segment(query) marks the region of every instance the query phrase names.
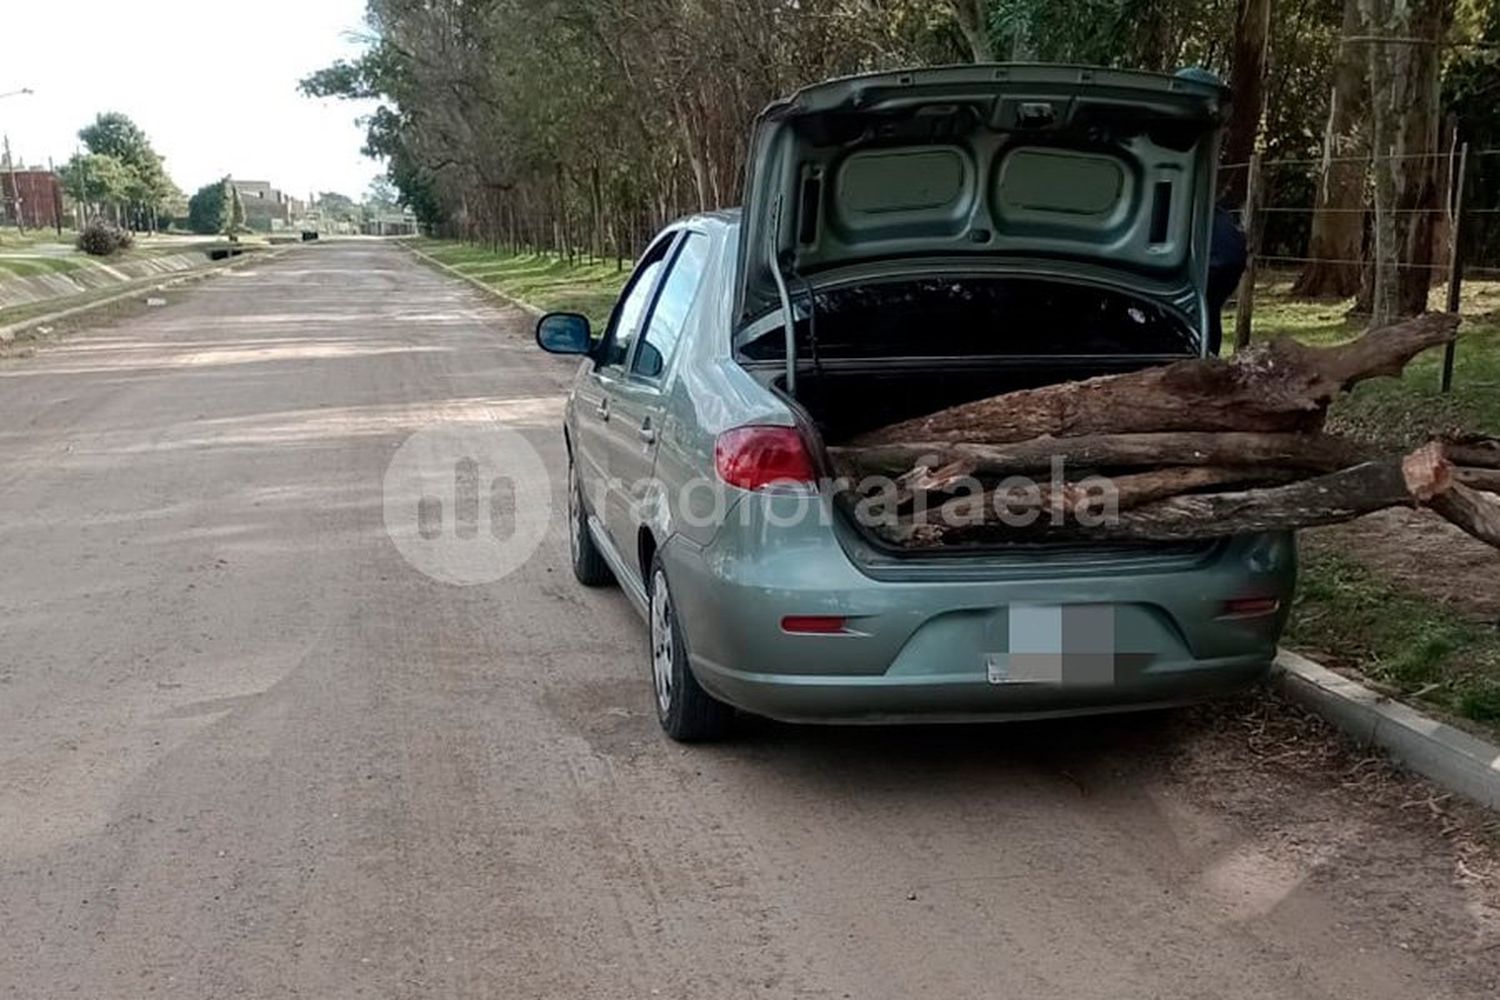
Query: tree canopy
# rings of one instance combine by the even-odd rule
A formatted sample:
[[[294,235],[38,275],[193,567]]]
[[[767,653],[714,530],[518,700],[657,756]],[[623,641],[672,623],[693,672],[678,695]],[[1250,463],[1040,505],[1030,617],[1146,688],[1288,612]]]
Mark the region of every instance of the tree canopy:
[[[89,152],[75,154],[60,172],[68,195],[86,206],[91,213],[105,211],[113,215],[116,221],[137,229],[157,227],[159,213],[181,194],[166,172],[162,157],[155,151],[146,135],[129,117],[117,112],[103,112],[77,133]]]
[[[1496,126],[1496,48],[1470,44],[1496,34],[1498,0],[1456,0],[1457,13],[1436,24],[1400,13],[1443,0],[1273,0],[1216,0],[677,0],[368,0],[369,47],[362,56],[312,72],[300,85],[308,96],[378,99],[379,106],[366,120],[365,153],[386,158],[388,178],[424,224],[451,234],[571,252],[632,254],[650,232],[676,215],[738,202],[749,122],[769,101],[826,77],[901,66],[988,59],[1080,63],[1169,71],[1193,64],[1234,80],[1241,101],[1226,146],[1241,161],[1256,149],[1268,159],[1306,161],[1265,175],[1260,202],[1314,205],[1338,179],[1318,162],[1336,129],[1340,66],[1360,93],[1382,80],[1365,47],[1346,60],[1354,36],[1433,30],[1436,41],[1375,46],[1439,51],[1447,96],[1438,108],[1435,88],[1411,88],[1405,103],[1384,92],[1385,105],[1438,122],[1447,110]],[[1263,233],[1267,247],[1288,256],[1302,255],[1323,216],[1307,211],[1270,218]],[[1376,176],[1368,165],[1353,171],[1353,213],[1368,205]],[[1247,173],[1242,161],[1223,171],[1226,198],[1239,202]],[[1420,178],[1382,187],[1386,198],[1407,198],[1433,186]],[[1432,62],[1404,57],[1394,74],[1421,75]],[[1424,152],[1439,141],[1426,125],[1413,124],[1405,142],[1422,130]],[[1355,148],[1372,153],[1368,135]]]
[[[235,205],[239,205],[240,221],[243,222],[243,207],[230,177],[225,177],[202,187],[188,200],[189,227],[196,234],[227,234],[236,231]]]

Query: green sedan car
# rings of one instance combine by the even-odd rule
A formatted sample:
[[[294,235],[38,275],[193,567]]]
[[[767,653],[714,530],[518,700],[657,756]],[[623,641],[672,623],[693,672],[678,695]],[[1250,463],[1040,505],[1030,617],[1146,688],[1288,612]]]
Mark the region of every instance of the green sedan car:
[[[665,731],[680,741],[724,736],[738,711],[798,722],[872,722],[1032,718],[1160,707],[1227,693],[1261,678],[1274,655],[1295,580],[1295,544],[1288,534],[1262,534],[1169,544],[986,544],[955,549],[894,548],[847,503],[830,470],[828,447],[890,423],[1005,391],[1161,364],[1207,351],[1209,319],[1205,293],[1219,136],[1228,93],[1212,79],[1057,66],[970,66],[878,74],[820,83],[768,108],[754,124],[742,210],[694,216],[667,227],[646,249],[602,332],[578,314],[552,313],[537,324],[540,347],[583,357],[565,408],[573,571],[585,586],[617,583],[646,620],[655,705]]]

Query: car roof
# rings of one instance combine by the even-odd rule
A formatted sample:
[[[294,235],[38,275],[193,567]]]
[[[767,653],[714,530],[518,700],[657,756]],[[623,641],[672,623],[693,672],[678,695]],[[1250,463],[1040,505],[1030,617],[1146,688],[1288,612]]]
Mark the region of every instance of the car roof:
[[[741,217],[741,208],[733,207],[692,214],[680,220],[680,224],[694,224],[711,228],[716,226],[733,229],[739,224]]]

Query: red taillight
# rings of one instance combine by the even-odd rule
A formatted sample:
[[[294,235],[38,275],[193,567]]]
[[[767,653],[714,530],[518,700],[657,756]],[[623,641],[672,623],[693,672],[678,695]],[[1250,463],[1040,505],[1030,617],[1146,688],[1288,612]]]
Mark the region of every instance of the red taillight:
[[[1226,600],[1219,618],[1224,619],[1249,619],[1273,615],[1280,609],[1280,600],[1275,597],[1244,597]]]
[[[781,628],[783,632],[802,634],[840,634],[846,631],[845,625],[846,619],[840,616],[791,615],[781,619]]]
[[[816,478],[811,459],[798,433],[794,428],[775,426],[746,426],[725,432],[718,437],[715,446],[715,466],[718,475],[725,483],[746,490],[756,490],[775,483],[814,483]]]

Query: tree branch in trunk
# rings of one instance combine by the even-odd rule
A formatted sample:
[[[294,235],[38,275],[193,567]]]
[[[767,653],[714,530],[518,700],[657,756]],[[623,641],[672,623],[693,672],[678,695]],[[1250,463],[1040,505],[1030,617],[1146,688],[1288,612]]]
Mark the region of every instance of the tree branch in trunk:
[[[959,500],[946,505],[920,523],[914,518],[904,520],[893,529],[882,529],[888,538],[902,544],[960,543],[969,541],[1142,540],[1173,541],[1292,529],[1346,521],[1388,507],[1431,503],[1453,490],[1453,470],[1440,444],[1432,443],[1407,456],[1379,459],[1340,471],[1279,486],[1213,494],[1176,495],[1120,511],[1117,516],[1084,519],[1084,512],[1061,504],[1052,505],[1053,517],[1034,516],[1027,524],[1022,521],[1041,512],[1035,502],[1019,507],[997,506],[993,494],[983,509],[957,507]],[[1056,514],[1075,514],[1072,522]]]
[[[1370,333],[1354,341],[1328,347],[1312,347],[1284,338],[1224,360],[1213,358],[1195,359],[1129,373],[1021,390],[957,406],[859,435],[852,444],[871,445],[905,441],[960,441],[1015,442],[1045,436],[1174,431],[1318,431],[1332,397],[1358,381],[1382,375],[1398,375],[1416,353],[1453,340],[1459,317],[1448,314],[1428,314]]]
[[[1475,538],[1500,549],[1500,500],[1489,497],[1475,489],[1456,481],[1446,492],[1433,498],[1429,505],[1431,509]]]
[[[877,445],[866,447],[829,447],[828,452],[837,474],[856,479],[868,475],[899,476],[918,466],[937,467],[961,461],[972,463],[972,475],[991,476],[1049,469],[1055,459],[1068,468],[1122,468],[1168,466],[1279,466],[1322,472],[1354,465],[1372,458],[1372,449],[1360,443],[1327,434],[1227,432],[1169,432],[1165,433],[1112,434],[1060,438],[1048,436],[999,445],[934,441]]]

